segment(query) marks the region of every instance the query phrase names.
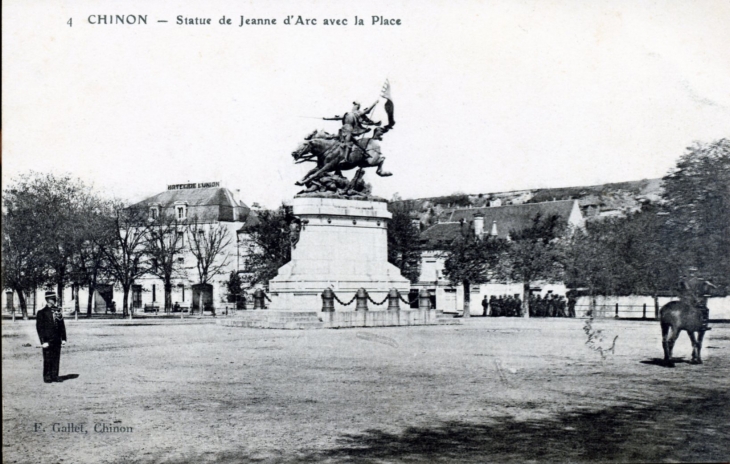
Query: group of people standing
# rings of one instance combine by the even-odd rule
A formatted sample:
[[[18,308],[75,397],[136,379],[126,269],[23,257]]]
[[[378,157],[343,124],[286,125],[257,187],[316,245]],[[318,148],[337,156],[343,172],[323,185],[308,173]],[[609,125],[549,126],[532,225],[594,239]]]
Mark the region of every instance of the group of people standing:
[[[522,301],[519,295],[502,295],[498,297],[493,294],[488,300],[486,294],[482,300],[483,316],[502,317],[520,317],[522,314]]]
[[[569,317],[573,318],[577,315],[575,313],[576,299],[572,295],[567,299],[562,295],[557,295],[550,293],[543,298],[540,294],[534,295],[530,295],[529,303],[530,317]]]
[[[567,299],[563,296],[550,293],[544,297],[539,294],[529,296],[529,313],[530,317],[575,317],[576,298],[571,294]],[[493,295],[489,297],[485,295],[482,301],[483,316],[502,317],[520,317],[524,314],[522,307],[522,301],[519,295],[503,295],[499,296]]]

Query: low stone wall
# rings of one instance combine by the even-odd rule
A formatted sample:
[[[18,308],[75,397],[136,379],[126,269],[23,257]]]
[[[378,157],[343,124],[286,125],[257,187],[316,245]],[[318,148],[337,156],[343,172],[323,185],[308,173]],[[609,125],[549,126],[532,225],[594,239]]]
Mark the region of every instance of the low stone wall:
[[[327,312],[320,313],[319,316],[326,328],[367,327],[403,326],[422,325],[432,325],[439,324],[439,317],[436,310],[409,309],[403,309],[399,311],[369,311]]]
[[[357,327],[419,326],[426,325],[461,324],[461,320],[448,316],[444,316],[442,312],[432,309],[405,309],[398,311],[367,311],[301,312],[274,310],[240,311],[231,317],[218,319],[218,325],[229,327],[284,329],[352,328]]]

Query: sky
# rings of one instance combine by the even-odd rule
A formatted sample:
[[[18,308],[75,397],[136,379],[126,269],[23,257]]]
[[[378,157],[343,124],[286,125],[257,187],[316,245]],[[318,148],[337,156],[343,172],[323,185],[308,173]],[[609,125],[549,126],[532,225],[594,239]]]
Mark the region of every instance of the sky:
[[[376,101],[385,78],[391,82],[396,124],[381,143],[391,177],[379,178],[372,169],[365,175],[375,194],[389,199],[396,193],[405,198],[595,184],[665,176],[692,141],[710,141],[730,136],[730,5],[727,1],[414,1],[206,1],[9,1],[3,2],[2,37],[2,188],[29,170],[75,175],[109,196],[135,201],[166,189],[168,184],[217,181],[239,193],[244,203],[275,207],[300,191],[294,184],[314,165],[293,164],[291,153],[314,128],[336,132],[340,123],[320,119],[348,112],[354,99],[368,105]],[[145,14],[149,25],[91,25],[87,17],[102,14]],[[277,26],[239,26],[241,14],[247,18],[277,18]],[[288,15],[317,18],[317,25],[282,25]],[[210,18],[212,25],[176,25],[177,16]],[[372,15],[401,19],[401,26],[371,25]],[[324,18],[348,19],[348,26],[323,26]],[[382,98],[372,118],[385,121]],[[231,25],[217,24],[223,15],[233,20]],[[365,20],[362,26],[353,25],[355,15]]]

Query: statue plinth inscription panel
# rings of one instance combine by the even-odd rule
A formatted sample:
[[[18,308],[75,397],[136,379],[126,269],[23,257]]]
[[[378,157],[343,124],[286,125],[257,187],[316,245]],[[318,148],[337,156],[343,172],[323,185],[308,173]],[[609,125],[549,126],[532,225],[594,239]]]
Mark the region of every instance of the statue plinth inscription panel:
[[[277,276],[269,282],[269,290],[272,298],[271,309],[303,311],[321,310],[321,292],[328,287],[332,288],[340,299],[348,302],[359,288],[365,288],[373,300],[382,302],[391,288],[397,288],[405,298],[410,288],[410,282],[401,276],[399,269],[387,262],[387,222],[391,217],[386,201],[307,197],[294,197],[293,204],[293,213],[301,222],[299,238],[292,251],[292,260],[280,268]],[[344,306],[335,302],[336,311],[354,310],[354,304]],[[369,309],[376,310],[386,307],[378,307],[371,304]]]

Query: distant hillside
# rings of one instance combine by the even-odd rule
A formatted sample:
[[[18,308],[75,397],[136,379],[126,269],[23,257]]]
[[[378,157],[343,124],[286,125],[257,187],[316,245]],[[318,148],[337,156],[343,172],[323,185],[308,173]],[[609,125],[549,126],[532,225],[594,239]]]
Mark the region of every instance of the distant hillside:
[[[463,208],[520,204],[573,199],[577,200],[585,217],[591,221],[601,217],[618,216],[640,210],[642,204],[659,202],[661,200],[662,186],[662,179],[644,179],[644,180],[596,185],[556,188],[473,194],[458,193],[445,196],[406,200],[401,200],[413,206],[418,213],[420,221],[425,227],[443,220],[455,209]]]

